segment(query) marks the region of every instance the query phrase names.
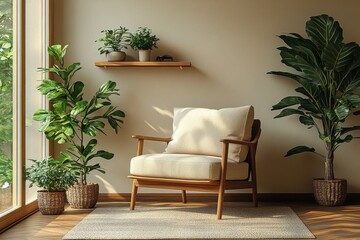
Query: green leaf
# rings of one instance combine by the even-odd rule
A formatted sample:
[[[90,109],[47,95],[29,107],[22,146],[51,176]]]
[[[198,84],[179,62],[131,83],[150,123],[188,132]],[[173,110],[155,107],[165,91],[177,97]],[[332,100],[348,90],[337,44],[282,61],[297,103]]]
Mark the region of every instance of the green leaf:
[[[81,63],[74,63],[72,64],[65,69],[65,73],[63,79],[67,82],[69,82],[72,78],[75,73],[81,69],[80,64]]]
[[[54,101],[53,105],[54,109],[55,112],[61,116],[63,116],[67,114],[66,109],[67,104],[67,100],[65,99],[56,99],[58,100]]]
[[[115,130],[116,134],[118,133],[118,124],[112,117],[108,117],[108,121],[111,127]]]
[[[349,94],[342,96],[342,98],[338,100],[340,100],[342,104],[345,104],[350,107],[355,108],[359,106],[360,104],[360,96],[356,94]]]
[[[110,81],[107,82],[102,85],[101,86],[99,90],[102,93],[106,93],[110,91],[114,91],[114,90],[116,86],[116,82]]]
[[[338,143],[346,143],[344,142],[348,143],[353,140],[353,136],[351,135],[347,135],[345,138],[341,139],[342,138],[337,138],[336,141]]]
[[[309,116],[300,116],[299,119],[299,121],[303,124],[307,126],[310,126],[311,127],[315,125],[315,123],[313,119],[314,118],[312,118]]]
[[[349,108],[344,105],[342,105],[338,106],[338,107],[334,109],[334,111],[336,115],[339,120],[343,120],[348,116],[349,112]]]
[[[52,80],[46,79],[42,81],[42,85],[41,83],[37,88],[43,95],[46,95],[53,91],[58,91],[62,89],[63,88],[61,84]]]
[[[319,134],[319,138],[323,141],[327,143],[331,142],[331,136],[322,134]]]
[[[50,117],[49,117],[44,120],[43,121],[41,127],[39,129],[40,132],[45,132],[50,124],[51,122]]]
[[[345,94],[347,94],[351,93],[355,90],[360,87],[360,68],[352,71],[348,74],[346,75],[345,79],[342,80],[338,88],[341,91]]]
[[[91,139],[86,146],[82,154],[85,158],[86,157],[92,152],[94,148],[97,144],[97,140],[95,139]]]
[[[288,66],[293,68],[298,71],[302,71],[301,70],[298,66],[297,59],[296,60],[297,52],[295,50],[284,47],[280,47],[278,48],[280,51],[280,55],[282,58],[281,62]]]
[[[318,109],[317,102],[314,103],[311,99],[300,99],[300,105],[299,109],[305,110],[312,114],[317,114],[322,112],[321,109]],[[321,99],[317,99],[318,102]]]
[[[72,87],[72,91],[73,91],[71,95],[72,97],[72,98],[76,99],[83,90],[84,86],[84,83],[80,81],[78,81],[74,83]]]
[[[326,66],[327,70],[333,70],[339,72],[340,72],[347,68],[351,63],[353,59],[353,55],[356,50],[358,46],[356,43],[341,44],[337,43],[330,43],[324,47],[321,57]]]
[[[334,110],[330,110],[329,109],[325,110],[326,117],[330,120],[333,121],[337,121],[338,119],[338,118]]]
[[[293,96],[283,98],[278,104],[272,106],[272,111],[275,110],[283,109],[283,108],[291,106],[298,104],[300,104],[302,99],[301,97]]]
[[[68,125],[67,125],[63,127],[64,131],[64,134],[68,136],[73,136],[74,132],[74,130],[72,126]]]
[[[303,111],[295,109],[287,108],[288,109],[284,109],[280,112],[281,113],[273,118],[279,118],[292,115],[296,114],[301,115],[305,115]]]
[[[87,161],[91,161],[90,160],[97,157],[102,158],[108,160],[112,159],[114,156],[114,154],[103,150],[99,150],[101,151],[98,151],[94,154],[90,155],[87,159]]]
[[[302,76],[291,73],[278,71],[271,71],[266,74],[270,74],[287,77],[296,81],[303,86],[304,89],[312,98],[316,98],[319,93],[319,89],[318,84],[317,84],[306,78],[305,78]]]
[[[72,109],[71,114],[74,118],[75,117],[82,112],[85,111],[85,110],[87,106],[87,101],[84,100],[82,101],[77,102],[74,108]]]
[[[295,147],[289,150],[285,156],[286,157],[296,154],[302,153],[305,152],[315,152],[315,150],[316,149],[305,146],[298,146],[296,147]]]
[[[312,62],[310,62],[304,58],[300,56],[296,56],[296,58],[298,62],[298,66],[305,75],[306,79],[310,79],[318,84],[324,83],[325,82],[325,78],[324,74],[320,68],[315,66]]]
[[[121,117],[124,118],[125,117],[125,113],[124,112],[120,110],[117,110],[112,113],[110,114],[113,116]]]
[[[44,121],[50,116],[51,112],[47,110],[43,109],[40,109],[36,111],[33,115],[33,119],[36,121]]]
[[[355,130],[359,131],[360,130],[360,126],[353,126],[351,127],[342,127],[340,131],[340,135],[342,135],[352,131],[357,131]]]
[[[54,58],[58,64],[59,63],[62,67],[64,63],[64,56],[65,56],[68,45],[65,45],[62,49],[62,46],[60,45],[53,45],[48,47],[48,52],[50,56],[54,57]]]
[[[308,36],[317,46],[321,51],[330,43],[341,43],[343,39],[342,33],[343,31],[338,22],[331,17],[327,15],[320,15],[311,17],[309,21],[307,21],[306,26],[306,31]]]
[[[60,152],[60,160],[64,163],[62,164],[67,164],[73,162],[73,161],[72,157],[68,154],[64,152]]]
[[[98,130],[103,129],[105,127],[105,123],[104,123],[101,121],[91,121],[87,123],[89,124],[84,125],[83,129],[82,129],[85,134],[92,136],[96,136],[98,132]]]

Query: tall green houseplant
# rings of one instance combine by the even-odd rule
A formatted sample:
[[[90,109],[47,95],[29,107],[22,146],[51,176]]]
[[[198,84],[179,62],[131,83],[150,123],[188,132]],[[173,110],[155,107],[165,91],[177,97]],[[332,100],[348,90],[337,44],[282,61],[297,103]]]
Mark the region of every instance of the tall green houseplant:
[[[96,150],[97,142],[96,136],[99,134],[105,134],[105,126],[107,122],[116,133],[125,116],[124,112],[113,106],[110,97],[114,95],[119,95],[115,82],[109,81],[103,84],[90,99],[86,100],[83,92],[85,84],[81,81],[72,81],[74,76],[81,68],[79,63],[74,63],[67,66],[64,59],[68,46],[54,45],[48,48],[49,55],[54,58],[55,64],[50,68],[41,69],[42,71],[52,73],[57,77],[57,80],[47,79],[42,81],[38,88],[41,93],[47,97],[52,106],[52,110],[42,109],[38,110],[33,116],[34,120],[42,122],[40,131],[44,132],[47,138],[55,141],[59,144],[69,143],[66,151],[61,153],[60,157],[75,173],[78,177],[78,181],[79,185],[87,185],[87,177],[90,172],[96,170],[100,172],[105,173],[104,169],[97,163],[91,163],[96,159],[104,159],[109,160],[115,155],[105,150]]]
[[[320,139],[324,142],[325,148],[325,155],[318,153],[324,157],[325,161],[325,169],[324,180],[335,180],[333,165],[335,152],[342,143],[347,143],[358,137],[353,136],[352,132],[360,129],[359,125],[351,126],[347,125],[345,121],[350,115],[359,115],[360,98],[358,90],[360,86],[360,49],[359,45],[353,42],[349,43],[343,43],[343,31],[338,22],[328,15],[318,15],[310,18],[306,25],[307,39],[296,33],[279,36],[287,46],[279,47],[281,58],[281,62],[295,70],[298,73],[276,71],[268,72],[271,74],[283,76],[296,81],[300,86],[295,89],[296,95],[283,98],[279,103],[273,106],[272,110],[283,110],[274,118],[279,118],[298,114],[300,122],[308,128],[315,128]],[[317,153],[313,147],[303,146],[297,146],[288,151],[286,155],[287,156],[304,152],[312,152]]]

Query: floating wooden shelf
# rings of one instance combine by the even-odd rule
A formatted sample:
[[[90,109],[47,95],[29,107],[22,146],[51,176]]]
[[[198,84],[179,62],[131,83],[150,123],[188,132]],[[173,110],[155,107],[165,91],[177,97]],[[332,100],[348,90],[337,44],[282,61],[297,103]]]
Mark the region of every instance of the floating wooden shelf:
[[[97,62],[94,64],[98,67],[181,67],[179,68],[187,67],[191,67],[191,62],[145,62],[129,61],[127,62],[124,61],[120,62]]]

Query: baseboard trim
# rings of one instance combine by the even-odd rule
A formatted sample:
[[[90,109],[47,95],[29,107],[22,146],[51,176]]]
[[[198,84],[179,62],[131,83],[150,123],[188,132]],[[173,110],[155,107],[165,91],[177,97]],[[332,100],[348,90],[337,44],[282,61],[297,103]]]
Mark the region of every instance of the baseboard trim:
[[[258,193],[258,200],[261,202],[316,202],[312,193]],[[140,193],[136,196],[138,201],[149,202],[163,201],[164,202],[181,202],[181,193],[178,194],[174,193]],[[130,202],[131,193],[100,193],[99,197],[99,201],[108,202],[114,201],[125,202]],[[189,193],[187,196],[189,202],[217,202],[217,194],[210,194]],[[249,193],[226,193],[225,196],[225,201],[234,202],[243,202],[252,201],[252,195]],[[356,203],[360,203],[360,193],[349,193],[347,196],[347,203],[352,204]]]

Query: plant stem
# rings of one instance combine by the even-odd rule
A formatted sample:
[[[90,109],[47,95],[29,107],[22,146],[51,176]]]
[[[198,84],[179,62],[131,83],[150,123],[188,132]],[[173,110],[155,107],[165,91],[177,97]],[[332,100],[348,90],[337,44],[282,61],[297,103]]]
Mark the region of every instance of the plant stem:
[[[334,180],[333,159],[334,161],[333,143],[331,142],[327,142],[326,145],[326,153],[325,170],[324,179],[327,180]]]
[[[84,135],[82,130],[81,129],[83,129],[83,121],[81,121],[80,129],[80,147],[81,151],[80,156],[83,156],[84,150]],[[86,172],[85,175],[82,171],[81,176],[81,180],[82,184],[86,185],[87,184],[86,179]],[[85,165],[85,163],[82,164]]]

